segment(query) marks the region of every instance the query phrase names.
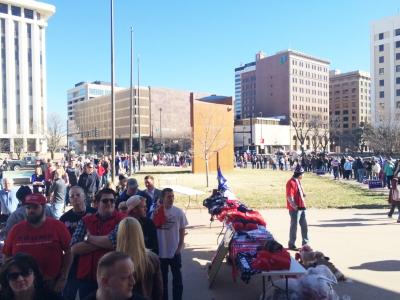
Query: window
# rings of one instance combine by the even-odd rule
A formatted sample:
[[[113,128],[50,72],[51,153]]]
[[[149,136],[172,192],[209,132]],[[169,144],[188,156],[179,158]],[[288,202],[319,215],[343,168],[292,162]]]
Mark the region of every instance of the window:
[[[384,80],[379,80],[379,86],[384,86]]]
[[[396,60],[400,60],[400,53],[396,53]]]
[[[340,111],[335,111],[335,115],[340,115]]]
[[[400,48],[400,41],[396,41],[395,46],[396,44],[396,48]]]
[[[382,44],[383,45],[379,45],[379,50],[380,52],[384,51],[384,45]]]
[[[384,56],[380,56],[379,59],[379,63],[383,63],[384,61]]]
[[[379,37],[378,35],[379,40],[385,39],[384,38],[384,33],[379,33]]]
[[[400,27],[399,29],[395,29],[395,36],[399,36],[400,34]]]
[[[379,94],[379,98],[384,98],[384,91],[380,91]]]
[[[384,73],[384,68],[379,68],[379,75],[383,75]]]
[[[8,12],[8,5],[6,4],[0,3],[0,13],[2,13],[7,14]]]
[[[21,8],[16,6],[11,6],[11,9],[12,15],[17,16],[21,16]]]
[[[32,19],[33,19],[33,10],[28,9],[24,9],[24,14],[25,18]]]
[[[396,72],[400,72],[400,65],[396,65]]]
[[[400,84],[400,77],[396,77],[396,84]]]
[[[400,96],[400,89],[396,89],[396,96]]]
[[[348,128],[348,124],[343,124],[343,128]]]
[[[346,122],[348,121],[348,117],[343,117],[343,121]]]
[[[343,114],[346,115],[348,114],[348,110],[343,110]]]

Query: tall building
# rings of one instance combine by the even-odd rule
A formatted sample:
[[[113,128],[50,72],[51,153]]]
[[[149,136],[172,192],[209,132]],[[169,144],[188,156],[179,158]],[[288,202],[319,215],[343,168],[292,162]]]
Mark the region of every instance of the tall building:
[[[84,101],[97,97],[109,95],[111,94],[111,83],[106,82],[102,81],[95,81],[91,82],[79,82],[72,88],[67,91],[67,98],[68,120],[68,147],[73,148],[76,141],[76,136],[78,133],[78,131],[75,120],[75,115],[76,105]],[[115,91],[121,90],[125,88],[119,87],[115,87]]]
[[[370,45],[371,51],[371,64],[372,87],[371,91],[372,111],[372,124],[377,125],[381,124],[388,125],[400,122],[400,15],[389,17],[376,21],[372,22],[371,27]]]
[[[288,124],[301,124],[305,127],[310,127],[311,122],[317,123],[318,128],[325,131],[329,129],[329,62],[325,60],[299,52],[291,50],[282,51],[270,56],[260,57],[256,62],[256,93],[254,109],[251,112],[253,116],[268,117],[278,117],[284,120]],[[296,135],[296,131],[294,126],[291,127],[291,141],[290,145],[293,150],[300,150],[300,144]],[[306,149],[311,149],[312,139],[311,134],[306,136],[304,145]]]
[[[235,93],[234,110],[235,108],[234,117],[235,119],[239,119],[243,118],[248,110],[251,103],[254,107],[255,99],[255,68],[256,62],[254,61],[246,64],[235,69]]]
[[[1,60],[0,93],[1,102],[0,111],[0,152],[14,152],[19,148],[31,152],[47,152],[46,133],[47,122],[46,118],[47,104],[46,81],[46,64],[45,31],[48,19],[55,13],[55,6],[31,0],[1,0],[0,5]]]
[[[371,122],[371,80],[369,72],[357,71],[342,73],[337,70],[332,70],[329,75],[329,111],[331,131],[336,135],[333,137],[336,145],[341,148],[333,151],[343,151],[348,141],[351,144],[350,138],[354,131],[366,124]]]

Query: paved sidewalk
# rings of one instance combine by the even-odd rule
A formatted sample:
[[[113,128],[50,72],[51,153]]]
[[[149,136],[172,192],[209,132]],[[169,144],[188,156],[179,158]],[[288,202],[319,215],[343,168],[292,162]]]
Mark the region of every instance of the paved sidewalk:
[[[316,250],[322,251],[353,282],[341,283],[334,288],[341,295],[349,295],[353,300],[358,299],[400,299],[400,241],[399,237],[400,225],[396,223],[397,211],[391,220],[387,216],[387,211],[379,209],[311,209],[306,211],[309,227],[310,245]],[[201,211],[197,209],[186,212],[190,224],[186,238],[186,248],[183,253],[184,299],[197,300],[218,299],[259,299],[262,286],[260,277],[253,277],[249,284],[244,284],[239,277],[236,283],[232,280],[230,267],[224,264],[218,274],[212,290],[208,289],[207,272],[207,264],[211,259],[217,247],[217,237],[222,225],[217,220],[209,227],[209,216],[206,209]],[[276,239],[286,247],[289,229],[289,216],[286,209],[261,210],[261,212],[267,222],[269,229]]]

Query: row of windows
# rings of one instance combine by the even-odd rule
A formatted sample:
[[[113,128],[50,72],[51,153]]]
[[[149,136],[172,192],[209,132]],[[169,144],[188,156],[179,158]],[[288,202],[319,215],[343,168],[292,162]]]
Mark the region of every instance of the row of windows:
[[[292,109],[297,110],[297,109],[301,110],[312,111],[324,112],[328,112],[328,108],[311,106],[306,105],[302,105],[292,104]]]
[[[295,101],[302,101],[307,103],[311,103],[326,104],[324,105],[328,104],[328,101],[324,99],[306,97],[294,95],[293,96],[292,100]]]
[[[30,9],[23,9],[20,7],[11,5],[11,14],[14,16],[22,17],[22,10],[24,14],[24,17],[30,19],[34,19],[34,11]],[[9,5],[1,3],[0,4],[0,13],[7,14],[9,14]],[[40,19],[40,15],[41,14],[37,13],[37,19]]]
[[[300,87],[293,86],[292,89],[293,92],[296,92],[309,94],[321,96],[326,96],[329,94],[325,91],[323,92],[318,90],[312,89],[307,89]]]
[[[394,30],[394,35],[396,36],[400,36],[400,28]],[[384,33],[379,33],[378,36],[379,40],[383,40],[384,38]]]
[[[317,79],[323,81],[328,81],[328,76],[314,73],[312,72],[307,72],[309,71],[304,72],[303,70],[299,70],[295,68],[292,69],[292,74],[295,75],[302,76],[314,79]]]
[[[299,66],[300,67],[304,67],[308,69],[311,68],[313,70],[322,71],[326,72],[329,70],[325,67],[319,66],[314,64],[301,61],[298,61],[294,59],[292,61],[293,65]]]
[[[313,87],[327,88],[328,85],[324,83],[321,83],[316,81],[310,80],[306,80],[301,78],[297,78],[293,76],[292,78],[292,82],[295,83],[303,84],[308,85],[315,86]]]
[[[380,76],[381,75],[384,75],[384,68],[379,68],[378,72]],[[395,68],[395,72],[400,72],[400,65],[396,65]]]

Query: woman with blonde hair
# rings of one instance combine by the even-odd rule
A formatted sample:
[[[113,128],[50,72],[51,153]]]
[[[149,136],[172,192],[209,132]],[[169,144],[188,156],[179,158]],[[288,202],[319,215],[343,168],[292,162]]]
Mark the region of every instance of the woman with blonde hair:
[[[143,296],[153,300],[161,300],[163,295],[162,278],[159,259],[158,256],[151,251],[145,248],[143,232],[140,224],[134,217],[128,217],[119,222],[117,237],[117,245],[116,250],[125,253],[131,257],[135,266],[135,284],[134,291],[142,295]]]

